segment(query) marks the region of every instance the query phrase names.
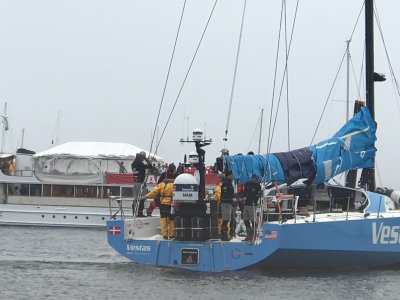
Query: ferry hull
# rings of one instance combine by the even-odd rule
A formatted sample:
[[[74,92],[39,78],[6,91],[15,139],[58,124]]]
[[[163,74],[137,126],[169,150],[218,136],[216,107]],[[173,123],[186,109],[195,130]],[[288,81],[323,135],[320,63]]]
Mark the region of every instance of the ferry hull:
[[[110,219],[110,210],[106,208],[49,206],[21,205],[8,204],[0,205],[0,225],[36,226],[65,227],[94,228],[106,228],[106,221]],[[132,219],[126,219],[125,224],[126,227],[134,230],[136,237],[146,237],[155,235],[159,233],[159,217],[149,217],[147,218],[136,218],[134,223]],[[113,214],[115,212],[113,208]]]

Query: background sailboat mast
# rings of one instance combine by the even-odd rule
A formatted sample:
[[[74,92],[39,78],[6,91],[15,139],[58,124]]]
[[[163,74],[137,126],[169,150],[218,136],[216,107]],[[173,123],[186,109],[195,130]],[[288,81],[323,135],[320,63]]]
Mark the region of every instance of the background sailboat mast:
[[[365,34],[366,56],[366,104],[370,111],[372,117],[375,122],[374,88],[374,0],[365,0]],[[375,171],[374,166],[373,168],[362,170],[365,175],[365,181],[367,184],[367,189],[371,191],[375,191]]]

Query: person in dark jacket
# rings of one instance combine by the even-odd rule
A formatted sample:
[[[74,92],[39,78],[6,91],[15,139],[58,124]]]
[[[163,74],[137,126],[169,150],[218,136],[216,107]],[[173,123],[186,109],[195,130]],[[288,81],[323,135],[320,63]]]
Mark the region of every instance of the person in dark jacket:
[[[232,171],[225,171],[225,178],[222,182],[221,187],[221,195],[220,206],[223,220],[221,228],[221,240],[226,241],[231,240],[228,236],[228,229],[227,225],[229,221],[230,223],[231,229],[234,225],[232,219],[232,213],[234,200],[234,191],[232,179]]]
[[[261,187],[258,176],[253,173],[251,181],[245,184],[244,191],[244,202],[243,219],[245,223],[246,227],[246,232],[247,234],[245,240],[250,241],[254,239],[255,221],[256,209],[259,199],[261,195]]]
[[[146,152],[142,151],[136,155],[135,159],[131,165],[132,170],[134,179],[133,188],[133,199],[134,197],[132,208],[135,212],[135,206],[138,201],[139,203],[138,212],[137,217],[144,217],[143,211],[144,207],[144,199],[141,199],[141,197],[145,192],[145,183],[146,169],[151,168],[151,164],[146,157]]]

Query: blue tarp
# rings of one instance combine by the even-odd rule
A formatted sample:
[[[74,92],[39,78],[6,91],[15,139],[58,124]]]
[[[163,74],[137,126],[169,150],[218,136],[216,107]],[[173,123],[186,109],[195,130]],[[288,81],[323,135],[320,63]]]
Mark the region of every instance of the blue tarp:
[[[299,179],[306,178],[316,184],[324,182],[341,173],[351,169],[368,168],[373,167],[373,160],[376,150],[374,146],[376,139],[376,127],[374,122],[367,107],[362,107],[360,111],[351,119],[331,138],[312,146],[284,153],[257,155],[243,155],[225,156],[226,165],[227,169],[232,171],[235,179],[242,183],[249,182],[252,174],[256,174],[261,178],[265,178],[265,182],[274,182],[290,184]],[[307,154],[310,149],[313,154],[308,158]],[[312,167],[315,172],[310,172]]]

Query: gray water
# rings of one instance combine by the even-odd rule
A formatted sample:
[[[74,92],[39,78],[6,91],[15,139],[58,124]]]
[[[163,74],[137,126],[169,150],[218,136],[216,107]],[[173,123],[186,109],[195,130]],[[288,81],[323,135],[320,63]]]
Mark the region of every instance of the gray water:
[[[242,271],[219,274],[200,273],[181,270],[136,265],[123,258],[107,245],[105,230],[52,228],[10,227],[0,227],[0,299],[173,299],[336,299],[400,299],[400,270],[377,270],[350,272],[322,272],[310,271],[306,272],[290,271]]]

